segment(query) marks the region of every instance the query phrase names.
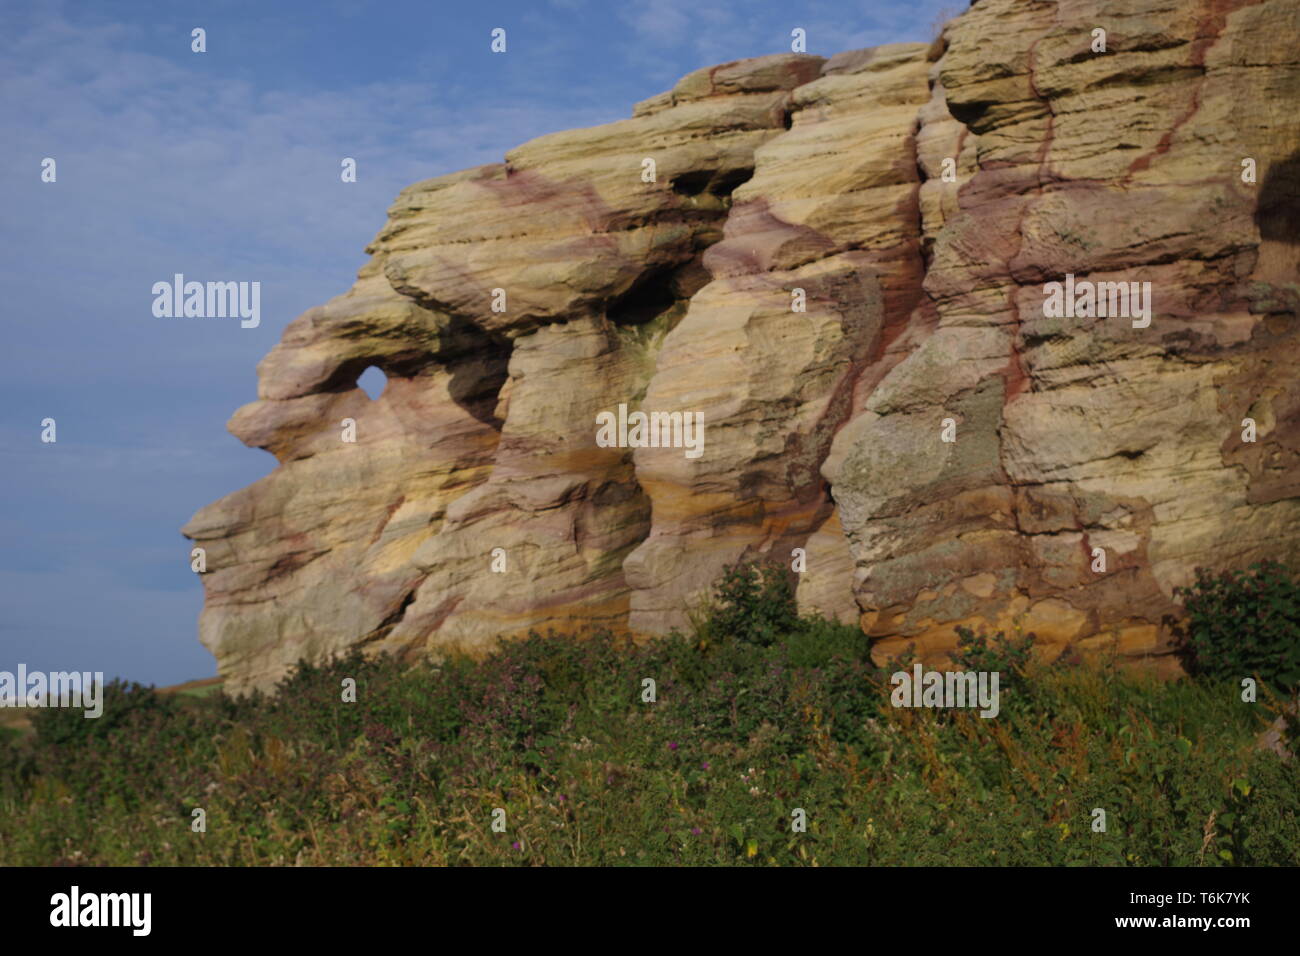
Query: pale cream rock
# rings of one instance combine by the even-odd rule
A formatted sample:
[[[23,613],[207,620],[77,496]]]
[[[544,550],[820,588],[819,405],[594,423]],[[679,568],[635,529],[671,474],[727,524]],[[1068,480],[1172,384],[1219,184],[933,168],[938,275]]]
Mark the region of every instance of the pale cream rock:
[[[415,184],[400,194],[351,290],[295,320],[259,366],[257,400],[234,414],[231,432],[278,458],[271,475],[199,511],[183,531],[209,554],[200,635],[233,692],[270,688],[300,657],[317,660],[352,647],[414,654],[484,650],[528,630],[660,632],[679,625],[725,566],[748,556],[790,567],[796,547],[808,562],[796,583],[800,607],[861,624],[881,661],[914,643],[926,666],[942,665],[957,648],[956,627],[1036,633],[1038,658],[1110,651],[1165,676],[1176,672],[1167,623],[1195,566],[1239,567],[1261,558],[1300,559],[1300,228],[1294,209],[1300,90],[1295,52],[1300,6],[1291,0],[1208,3],[982,0],[948,24],[942,40],[816,57],[782,53],[698,70],[614,124],[541,136],[488,165]],[[1043,285],[1069,274],[1092,281],[1151,282],[1153,320],[1045,317]],[[595,416],[618,407],[704,415],[704,455],[690,460],[679,447],[600,448]],[[370,364],[384,369],[390,384],[374,402],[354,385]],[[1092,26],[1107,26],[1108,53],[1089,52]],[[1258,183],[1240,181],[1242,158],[1257,161]],[[1241,419],[1257,420],[1258,442],[1241,442]],[[356,420],[356,443],[340,440],[343,418]],[[956,423],[956,443],[939,441],[945,418]],[[1107,551],[1106,572],[1091,570],[1095,547]],[[791,311],[794,289],[803,289],[807,311]]]

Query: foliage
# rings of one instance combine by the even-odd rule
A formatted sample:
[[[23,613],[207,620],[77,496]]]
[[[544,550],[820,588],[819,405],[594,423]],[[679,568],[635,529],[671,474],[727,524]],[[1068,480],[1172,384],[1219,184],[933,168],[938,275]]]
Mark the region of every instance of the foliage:
[[[1187,614],[1186,645],[1191,671],[1214,678],[1237,679],[1254,674],[1277,691],[1289,692],[1300,685],[1300,579],[1277,561],[1268,560],[1252,564],[1247,570],[1225,571],[1215,574],[1203,568],[1196,568],[1194,585],[1177,589]]]
[[[707,609],[702,629],[704,639],[722,639],[729,638],[762,646],[770,645],[793,628],[798,618],[793,587],[790,576],[782,566],[768,563],[740,562],[725,569],[715,588],[712,604]]]
[[[1300,863],[1300,764],[1254,746],[1265,717],[1223,680],[1160,682],[1108,666],[1026,667],[1026,641],[964,635],[956,657],[963,666],[1021,674],[1025,692],[991,720],[972,712],[890,707],[887,669],[874,665],[856,628],[797,614],[788,591],[747,570],[735,570],[719,587],[722,610],[699,632],[636,643],[604,633],[575,637],[552,634],[503,643],[486,657],[409,665],[393,658],[353,655],[296,669],[271,697],[150,697],[143,688],[115,687],[100,722],[40,711],[37,734],[0,740],[0,865],[501,865],[1279,865]],[[190,830],[195,807],[207,810],[207,833]],[[1093,808],[1107,810],[1107,832],[1091,830]],[[794,809],[807,811],[808,832],[791,832]],[[356,681],[356,703],[342,701],[342,684]],[[490,826],[497,808],[506,810],[506,833]]]

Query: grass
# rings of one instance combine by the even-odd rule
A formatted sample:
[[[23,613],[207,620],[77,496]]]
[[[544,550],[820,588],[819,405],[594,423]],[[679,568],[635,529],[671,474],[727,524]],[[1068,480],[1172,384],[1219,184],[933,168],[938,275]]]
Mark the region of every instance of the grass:
[[[274,698],[232,700],[217,692],[162,695],[136,685],[109,685],[104,718],[90,722],[54,709],[34,712],[35,734],[0,738],[0,865],[666,865],[1293,865],[1300,861],[1300,763],[1257,748],[1256,736],[1272,716],[1266,703],[1244,704],[1234,683],[1209,680],[1162,683],[1103,664],[1028,669],[1003,688],[1001,714],[987,721],[968,711],[894,709],[889,703],[888,669],[875,668],[856,629],[784,613],[766,617],[712,616],[731,623],[635,646],[608,635],[531,637],[506,644],[485,660],[405,666],[394,660],[349,658],[297,671]],[[346,676],[357,680],[358,702],[341,701]],[[190,827],[197,806],[206,812],[206,833]],[[1093,831],[1094,809],[1105,810],[1106,831]],[[793,832],[796,809],[806,813],[807,832]],[[647,677],[655,682],[655,702],[643,701]]]

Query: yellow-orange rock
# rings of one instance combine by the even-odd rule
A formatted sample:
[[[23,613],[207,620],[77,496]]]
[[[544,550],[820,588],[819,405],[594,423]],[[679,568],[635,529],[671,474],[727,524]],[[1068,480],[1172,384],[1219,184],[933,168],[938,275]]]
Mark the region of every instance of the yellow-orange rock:
[[[916,643],[923,660],[942,661],[956,646],[956,626],[1036,632],[1046,660],[1066,650],[1116,652],[1168,673],[1173,592],[1196,568],[1300,557],[1300,214],[1300,72],[1295,65],[1300,6],[1294,0],[1157,2],[979,0],[932,45],[900,44],[822,58],[779,54],[696,71],[616,124],[542,136],[489,165],[413,185],[400,195],[351,291],[295,320],[259,368],[258,400],[235,413],[230,430],[280,460],[274,474],[200,511],[183,530],[209,553],[200,634],[233,691],[270,686],[299,658],[318,659],[354,646],[411,653],[484,647],[525,630],[607,628],[651,635],[686,623],[685,611],[725,565],[746,556],[805,562],[797,593],[802,607],[860,623],[884,656]],[[1044,307],[1047,283],[1076,280],[1151,284],[1150,325],[1119,317],[1055,317]],[[699,458],[678,447],[604,447],[596,417],[625,410],[702,415],[705,441]],[[388,388],[372,403],[355,383],[371,364],[387,372]],[[1097,27],[1106,30],[1106,52],[1092,51]],[[1258,440],[1241,440],[1248,417]]]

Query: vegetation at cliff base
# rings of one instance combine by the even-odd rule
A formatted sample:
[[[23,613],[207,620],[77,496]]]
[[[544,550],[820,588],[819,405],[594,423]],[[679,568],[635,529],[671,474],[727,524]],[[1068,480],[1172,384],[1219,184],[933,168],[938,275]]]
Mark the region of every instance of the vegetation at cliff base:
[[[1256,745],[1286,699],[1263,686],[1257,703],[1244,703],[1235,671],[1166,683],[1101,661],[1035,666],[1022,639],[964,633],[956,656],[970,666],[1008,668],[998,716],[983,720],[975,710],[891,707],[890,667],[875,666],[859,629],[797,614],[785,575],[744,565],[727,572],[691,631],[637,646],[609,635],[541,636],[506,643],[484,660],[455,659],[417,666],[357,656],[296,670],[272,697],[160,694],[138,685],[110,684],[99,721],[65,710],[33,710],[34,734],[0,738],[0,865],[672,865],[1288,865],[1300,862],[1300,762]],[[191,829],[196,807],[204,810],[206,833]],[[343,702],[347,678],[356,681],[356,702]],[[807,817],[806,833],[792,827],[798,809]],[[1105,832],[1094,829],[1097,809],[1105,810]]]
[[[1213,573],[1203,568],[1196,569],[1193,585],[1175,590],[1183,599],[1187,617],[1187,655],[1191,672],[1226,679],[1253,674],[1283,693],[1300,685],[1300,581],[1282,564],[1272,560],[1259,562],[1243,570]]]

